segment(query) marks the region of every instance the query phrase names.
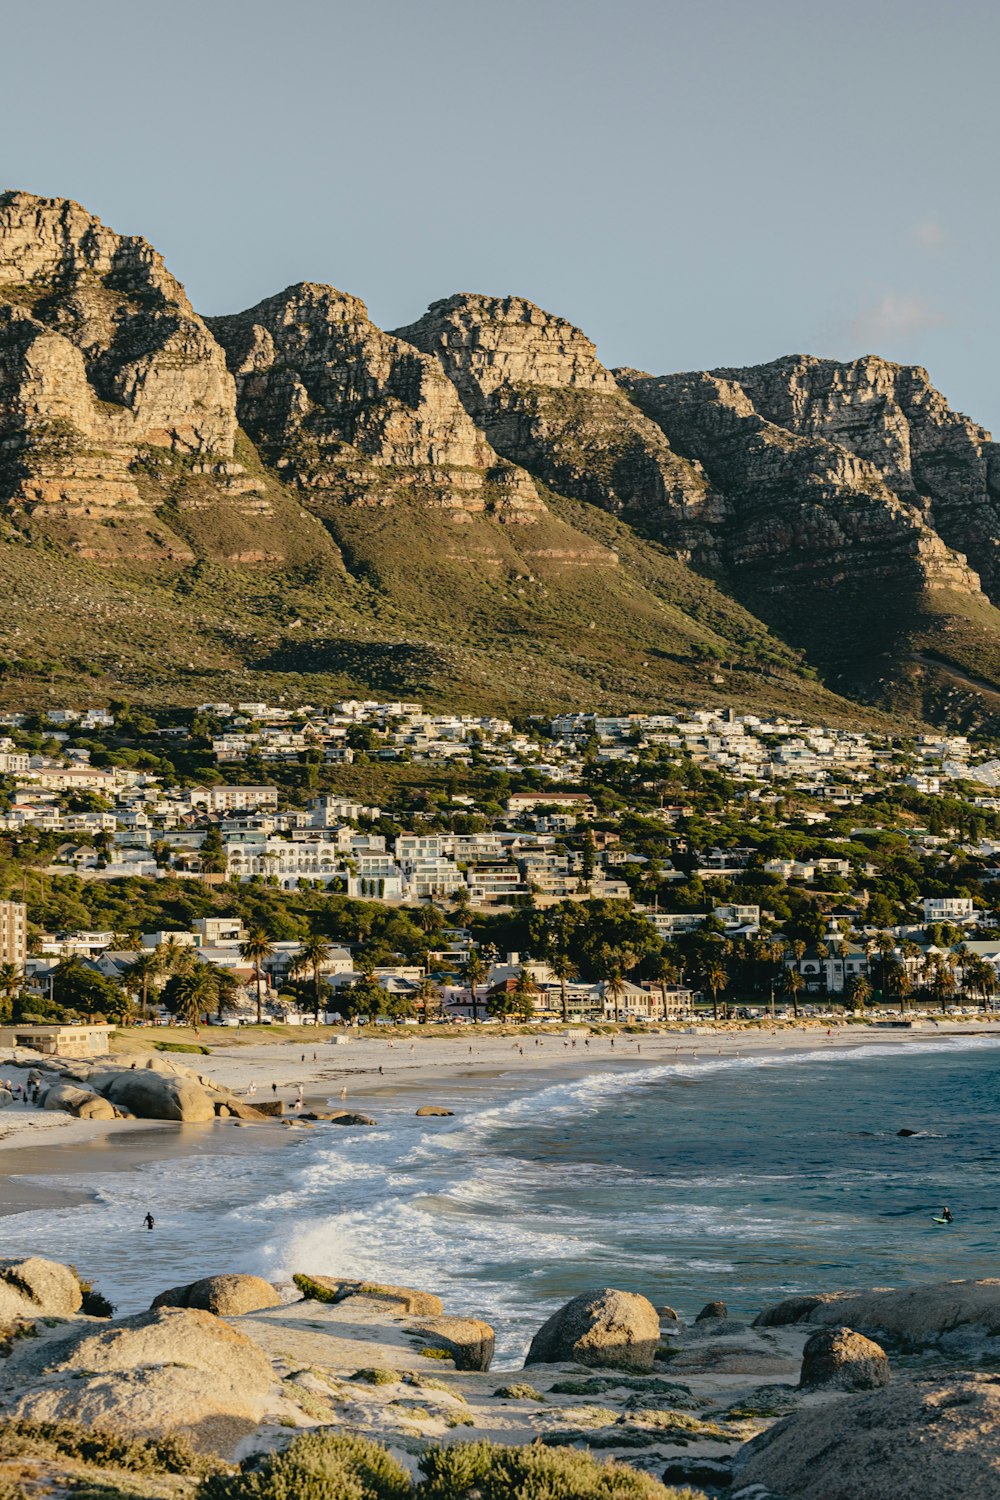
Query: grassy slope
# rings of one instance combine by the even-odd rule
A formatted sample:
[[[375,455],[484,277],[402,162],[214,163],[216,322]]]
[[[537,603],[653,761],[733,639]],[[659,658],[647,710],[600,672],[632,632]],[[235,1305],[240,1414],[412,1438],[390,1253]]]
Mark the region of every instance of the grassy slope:
[[[255,499],[222,492],[178,462],[142,476],[144,495],[156,514],[143,520],[81,518],[10,523],[0,535],[0,586],[6,603],[0,619],[0,703],[38,703],[126,696],[137,701],[179,702],[263,693],[319,702],[364,691],[489,710],[730,704],[749,709],[776,709],[830,722],[885,724],[886,720],[827,691],[802,665],[802,657],[719,587],[599,508],[546,494],[551,514],[540,523],[504,525],[483,516],[461,524],[417,499],[393,505],[316,504],[314,516],[261,466],[249,441],[242,438],[238,458],[261,487],[270,515],[254,514]],[[973,675],[1000,676],[1000,614],[980,622],[967,612],[929,613],[912,650],[947,646]],[[111,566],[73,551],[83,544],[100,552],[155,531],[195,553],[197,563],[136,557]],[[924,679],[940,671],[922,664],[889,701],[894,712],[910,715],[928,700]],[[258,553],[263,561],[232,561]]]

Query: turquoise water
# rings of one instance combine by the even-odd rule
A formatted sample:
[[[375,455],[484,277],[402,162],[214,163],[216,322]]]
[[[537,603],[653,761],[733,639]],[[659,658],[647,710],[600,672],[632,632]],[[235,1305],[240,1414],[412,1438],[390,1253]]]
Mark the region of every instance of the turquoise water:
[[[995,1274],[1000,1238],[1000,1044],[983,1038],[813,1053],[768,1061],[713,1058],[688,1065],[599,1073],[534,1089],[494,1082],[452,1119],[416,1120],[411,1098],[379,1101],[379,1129],[360,1132],[312,1131],[265,1150],[247,1150],[251,1132],[228,1133],[210,1127],[198,1138],[195,1153],[92,1178],[97,1200],[79,1208],[4,1218],[4,1254],[31,1251],[74,1261],[126,1312],[146,1305],[156,1290],[222,1269],[244,1269],[274,1275],[300,1270],[397,1280],[440,1292],[451,1310],[485,1316],[497,1325],[502,1353],[516,1358],[551,1307],[587,1286],[610,1284],[637,1290],[691,1315],[709,1298],[722,1297],[735,1315],[747,1315],[788,1292]],[[146,1236],[136,1227],[149,1205],[157,1215],[157,1230]],[[956,1219],[943,1230],[930,1219],[947,1201]]]

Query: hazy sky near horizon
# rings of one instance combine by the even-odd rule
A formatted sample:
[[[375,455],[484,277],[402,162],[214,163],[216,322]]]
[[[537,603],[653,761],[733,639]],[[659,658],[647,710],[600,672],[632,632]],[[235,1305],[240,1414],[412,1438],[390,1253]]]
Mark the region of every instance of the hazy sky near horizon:
[[[754,363],[796,351],[846,358],[869,352],[924,365],[952,403],[1000,430],[996,73],[1000,8],[991,0],[644,0],[168,0],[39,0],[5,14],[0,126],[0,184],[78,200],[115,228],[150,238],[203,313],[236,311],[298,280],[324,281],[361,296],[384,328],[415,320],[430,301],[457,291],[521,294],[584,327],[605,362],[661,371]]]

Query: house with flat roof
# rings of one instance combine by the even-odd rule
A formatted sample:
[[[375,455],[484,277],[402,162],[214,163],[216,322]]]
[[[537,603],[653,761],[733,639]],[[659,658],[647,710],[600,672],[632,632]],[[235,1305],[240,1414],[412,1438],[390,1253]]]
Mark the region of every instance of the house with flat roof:
[[[75,1058],[106,1055],[109,1051],[109,1038],[116,1027],[109,1023],[75,1023],[55,1024],[27,1022],[0,1026],[0,1048],[9,1049],[23,1048],[47,1055],[55,1055]]]

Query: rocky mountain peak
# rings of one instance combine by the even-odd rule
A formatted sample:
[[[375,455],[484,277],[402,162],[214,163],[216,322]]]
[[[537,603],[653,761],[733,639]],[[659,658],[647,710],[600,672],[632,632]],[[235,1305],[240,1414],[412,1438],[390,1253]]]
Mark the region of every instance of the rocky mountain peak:
[[[410,495],[453,509],[455,518],[485,508],[505,520],[524,519],[543,508],[529,477],[501,460],[467,414],[438,362],[370,322],[364,302],[326,286],[300,283],[240,314],[208,320],[212,330],[224,347],[237,385],[239,417],[271,463],[314,497],[389,504]]]

